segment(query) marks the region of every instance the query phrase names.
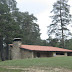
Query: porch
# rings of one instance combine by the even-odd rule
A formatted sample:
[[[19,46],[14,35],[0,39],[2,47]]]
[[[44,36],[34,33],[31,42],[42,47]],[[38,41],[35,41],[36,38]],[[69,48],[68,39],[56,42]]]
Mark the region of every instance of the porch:
[[[46,51],[34,51],[33,54],[33,58],[39,57],[37,58],[42,57],[53,57],[66,56],[72,56],[72,53],[64,52],[58,52]]]

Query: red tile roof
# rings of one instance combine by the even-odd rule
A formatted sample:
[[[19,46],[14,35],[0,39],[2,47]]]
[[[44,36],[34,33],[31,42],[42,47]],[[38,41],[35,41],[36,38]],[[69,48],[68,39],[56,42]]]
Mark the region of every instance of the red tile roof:
[[[68,52],[72,52],[72,50],[65,49],[56,47],[47,46],[43,46],[31,45],[21,45],[21,48],[29,50],[38,51],[57,51]]]

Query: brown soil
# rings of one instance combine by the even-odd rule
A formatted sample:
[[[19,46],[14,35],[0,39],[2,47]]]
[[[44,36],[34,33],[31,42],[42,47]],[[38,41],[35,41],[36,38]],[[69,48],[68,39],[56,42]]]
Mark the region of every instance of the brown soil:
[[[72,70],[61,68],[57,68],[45,67],[32,67],[26,68],[20,67],[8,66],[3,66],[3,68],[10,69],[20,69],[21,71],[22,72],[72,72]]]

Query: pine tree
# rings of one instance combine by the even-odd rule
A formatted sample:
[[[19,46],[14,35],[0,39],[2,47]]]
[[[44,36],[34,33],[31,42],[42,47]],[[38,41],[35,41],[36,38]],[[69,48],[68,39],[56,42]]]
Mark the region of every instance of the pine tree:
[[[52,24],[49,24],[51,25],[47,28],[49,28],[48,32],[48,36],[49,35],[55,34],[55,37],[58,38],[58,36],[61,41],[61,47],[65,48],[64,47],[64,40],[67,34],[69,34],[69,29],[67,27],[70,23],[71,19],[71,15],[69,11],[70,7],[71,6],[67,4],[68,2],[68,0],[57,0],[57,1],[55,4],[54,2],[53,9],[51,12],[52,13],[55,15],[51,16],[52,20]]]

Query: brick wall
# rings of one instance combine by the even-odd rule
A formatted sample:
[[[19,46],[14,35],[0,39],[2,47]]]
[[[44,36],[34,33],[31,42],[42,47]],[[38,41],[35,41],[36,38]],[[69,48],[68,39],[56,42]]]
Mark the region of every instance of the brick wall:
[[[33,58],[33,52],[28,50],[22,49],[20,51],[21,55],[21,59],[28,58]]]

